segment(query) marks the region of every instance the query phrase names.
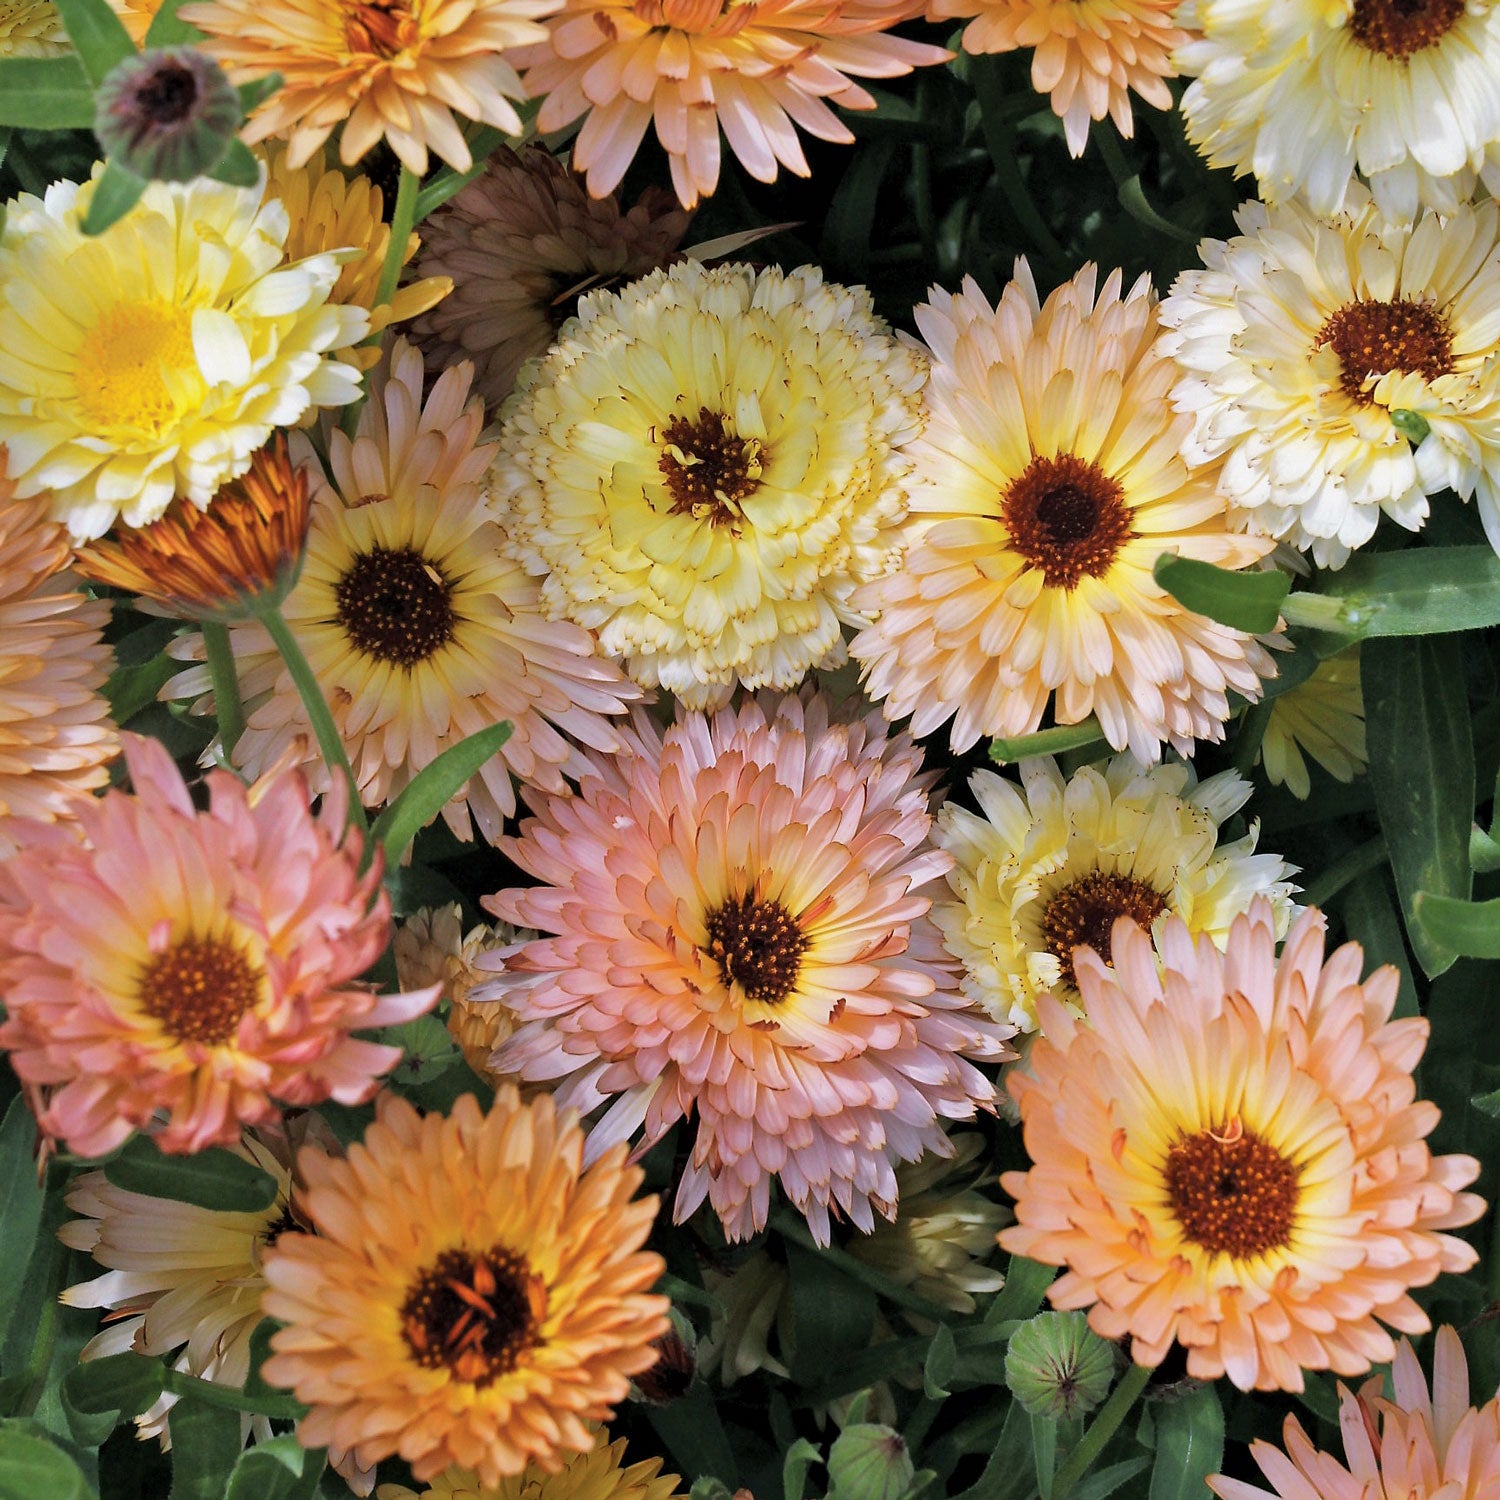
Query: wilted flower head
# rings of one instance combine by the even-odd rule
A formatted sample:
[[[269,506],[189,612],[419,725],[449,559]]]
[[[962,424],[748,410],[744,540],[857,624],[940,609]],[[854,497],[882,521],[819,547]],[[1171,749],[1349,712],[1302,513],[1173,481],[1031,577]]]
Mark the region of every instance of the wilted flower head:
[[[123,58],[101,82],[95,96],[95,134],[108,156],[140,177],[183,182],[211,170],[224,157],[243,115],[237,93],[218,65],[196,48],[180,46],[150,50]]]

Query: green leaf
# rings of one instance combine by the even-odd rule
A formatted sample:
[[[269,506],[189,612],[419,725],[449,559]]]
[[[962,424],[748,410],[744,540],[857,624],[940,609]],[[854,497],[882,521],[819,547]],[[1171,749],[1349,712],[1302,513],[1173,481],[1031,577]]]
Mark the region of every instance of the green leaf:
[[[1420,413],[1405,408],[1398,408],[1390,410],[1390,421],[1414,445],[1420,445],[1430,433],[1430,425]]]
[[[707,1474],[720,1478],[732,1487],[737,1483],[738,1465],[708,1385],[700,1382],[692,1386],[687,1395],[664,1407],[651,1408],[647,1413],[649,1421],[674,1461],[673,1467],[689,1482]]]
[[[1500,1089],[1491,1093],[1473,1096],[1470,1101],[1473,1107],[1492,1118],[1500,1118]]]
[[[931,1400],[942,1400],[952,1393],[948,1389],[957,1368],[958,1354],[951,1329],[945,1324],[939,1324],[929,1347],[923,1370],[924,1394]]]
[[[203,39],[203,33],[189,23],[179,18],[178,11],[188,0],[163,0],[146,31],[143,44],[146,49],[183,45],[191,45]]]
[[[794,1378],[806,1385],[845,1367],[848,1357],[867,1350],[876,1316],[876,1298],[873,1290],[848,1276],[820,1254],[789,1240],[784,1243],[790,1277],[796,1348],[791,1364]]]
[[[1500,560],[1489,546],[1415,547],[1397,553],[1357,554],[1340,570],[1318,576],[1318,592],[1290,596],[1285,612],[1288,621],[1302,621],[1305,609],[1317,617],[1304,620],[1307,625],[1357,638],[1444,633],[1483,628],[1500,623]]]
[[[205,1209],[229,1212],[258,1213],[270,1208],[277,1198],[277,1183],[271,1176],[237,1154],[221,1148],[210,1148],[189,1156],[164,1155],[147,1136],[134,1136],[118,1155],[104,1164],[105,1177],[116,1187],[148,1196],[186,1202]]]
[[[1432,942],[1452,951],[1457,956],[1489,959],[1500,958],[1500,899],[1477,902],[1468,901],[1420,890],[1414,898],[1414,917]]]
[[[1009,738],[997,738],[991,741],[989,753],[992,760],[1000,764],[1011,764],[1034,756],[1053,755],[1098,744],[1106,744],[1104,734],[1096,718],[1091,716],[1078,724],[1052,727],[1029,735]]]
[[[110,1426],[135,1418],[152,1406],[161,1395],[166,1383],[166,1368],[161,1358],[126,1352],[83,1362],[70,1371],[62,1383],[66,1405],[76,1413],[86,1417],[113,1417]]]
[[[1184,244],[1195,245],[1198,239],[1197,234],[1183,228],[1158,212],[1147,199],[1138,174],[1130,177],[1118,186],[1117,196],[1121,205],[1131,217],[1156,232]]]
[[[293,1434],[285,1434],[247,1448],[236,1460],[223,1496],[225,1500],[290,1500],[302,1475],[309,1455]]]
[[[163,654],[139,665],[117,667],[107,680],[103,689],[114,723],[122,727],[127,726],[134,717],[156,701],[160,690],[170,678],[183,670],[183,664]]]
[[[234,1410],[200,1401],[190,1396],[178,1400],[171,1412],[172,1458],[172,1483],[169,1500],[225,1500],[229,1481],[241,1455],[241,1417]]]
[[[1148,1457],[1142,1456],[1124,1461],[1095,1472],[1079,1482],[1071,1491],[1068,1500],[1105,1500],[1147,1467],[1151,1461]]]
[[[135,54],[136,49],[122,22],[105,0],[55,0],[56,8],[89,80],[96,87],[119,62]]]
[[[957,1495],[953,1500],[1028,1500],[1036,1491],[1034,1470],[1031,1458],[1031,1431],[1029,1419],[1019,1402],[1012,1402],[1008,1408],[1004,1425],[983,1471],[973,1486]]]
[[[985,1322],[989,1324],[1029,1319],[1041,1307],[1046,1291],[1057,1275],[1057,1268],[1032,1261],[1018,1255],[1013,1255],[1006,1273],[1005,1285],[986,1313]]]
[[[1491,873],[1500,868],[1500,842],[1491,834],[1476,826],[1470,831],[1469,852],[1470,865],[1476,874]]]
[[[132,209],[146,190],[146,179],[139,177],[116,161],[111,160],[106,163],[103,174],[94,186],[92,196],[81,227],[84,235],[95,236],[103,233]]]
[[[1181,1400],[1159,1403],[1155,1410],[1156,1450],[1148,1500],[1198,1500],[1205,1494],[1207,1477],[1219,1471],[1223,1459],[1225,1428],[1222,1406],[1216,1388],[1208,1384]]]
[[[261,103],[277,91],[285,80],[279,72],[271,72],[253,80],[238,85],[237,89],[242,109],[247,116]]]
[[[1419,892],[1466,901],[1472,878],[1467,855],[1475,792],[1474,756],[1464,677],[1462,645],[1458,639],[1400,638],[1368,642],[1361,663],[1370,779],[1414,955],[1430,978],[1449,968],[1461,950],[1448,939],[1442,911],[1419,914],[1416,903]]]
[[[1373,871],[1349,886],[1343,899],[1342,913],[1349,937],[1360,943],[1365,952],[1365,972],[1387,964],[1395,967],[1400,975],[1400,988],[1393,1016],[1397,1018],[1418,1015],[1419,1002],[1398,918],[1383,872]]]
[[[782,1472],[784,1500],[804,1500],[807,1473],[810,1467],[823,1461],[821,1451],[806,1438],[798,1438],[787,1451],[784,1458]]]
[[[489,158],[503,143],[511,138],[495,127],[485,126],[478,130],[468,143],[473,160],[471,167],[461,172],[445,166],[421,188],[416,199],[414,224],[418,224],[482,173]],[[524,118],[529,113],[523,106],[521,111]]]
[[[260,181],[260,165],[254,155],[241,139],[235,138],[229,141],[224,155],[208,174],[213,180],[233,186],[246,188],[255,187]]]
[[[8,1328],[25,1278],[42,1214],[45,1196],[38,1177],[34,1153],[37,1131],[35,1119],[23,1096],[13,1098],[0,1125],[0,1247],[0,1338]]]
[[[483,766],[498,753],[511,734],[511,724],[504,722],[482,729],[435,757],[407,786],[373,823],[372,836],[383,848],[388,867],[397,865],[414,837]]]
[[[1278,571],[1229,571],[1201,561],[1165,553],[1158,557],[1153,570],[1155,581],[1188,610],[1233,628],[1254,634],[1275,631],[1280,618],[1282,605],[1290,589],[1291,578]]]
[[[72,55],[52,58],[0,58],[0,126],[42,130],[91,128],[95,117],[91,85],[78,59]]]
[[[1058,1435],[1058,1421],[1032,1413],[1030,1421],[1032,1440],[1033,1464],[1041,1500],[1049,1500],[1057,1461]]]
[[[64,1451],[20,1422],[8,1420],[0,1423],[0,1500],[84,1500],[90,1493],[88,1482],[76,1462]]]
[[[270,1341],[275,1332],[283,1325],[271,1318],[263,1318],[252,1331],[249,1342],[249,1371],[244,1387],[246,1394],[252,1396],[279,1395],[284,1394],[283,1388],[270,1386],[261,1375],[261,1367],[271,1353]]]

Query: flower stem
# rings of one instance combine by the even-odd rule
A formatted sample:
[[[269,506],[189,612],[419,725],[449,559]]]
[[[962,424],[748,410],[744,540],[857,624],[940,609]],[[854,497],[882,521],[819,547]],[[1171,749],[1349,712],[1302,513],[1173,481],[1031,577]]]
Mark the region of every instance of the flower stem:
[[[201,626],[215,702],[222,750],[226,762],[232,761],[233,750],[245,728],[245,717],[228,629],[221,623],[206,621]]]
[[[420,183],[419,176],[403,163],[401,168],[390,228],[390,236],[378,284],[374,305],[378,307],[389,304],[395,293],[401,270],[406,246],[415,224],[417,200]]]
[[[266,629],[282,658],[303,703],[326,765],[333,774],[343,776],[349,791],[349,820],[364,834],[368,834],[368,820],[340,732],[334,722],[326,700],[307,660],[278,607],[269,601],[258,613],[259,620]]]
[[[1384,838],[1378,835],[1332,862],[1318,879],[1311,881],[1303,894],[1302,905],[1322,908],[1347,886],[1384,864],[1388,857]]]
[[[1153,1371],[1153,1367],[1133,1364],[1054,1477],[1049,1500],[1065,1500],[1066,1495],[1090,1468],[1119,1428],[1145,1387]]]
[[[257,1395],[170,1369],[166,1373],[166,1390],[176,1396],[194,1399],[208,1405],[285,1420],[300,1420],[308,1409],[292,1396],[271,1394]]]

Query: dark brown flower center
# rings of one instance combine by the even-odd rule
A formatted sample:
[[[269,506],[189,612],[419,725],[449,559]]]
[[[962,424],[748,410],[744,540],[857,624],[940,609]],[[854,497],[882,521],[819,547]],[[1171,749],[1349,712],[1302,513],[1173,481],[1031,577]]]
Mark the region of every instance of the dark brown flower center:
[[[1243,1129],[1236,1119],[1220,1130],[1206,1131],[1179,1140],[1169,1151],[1164,1174],[1172,1207],[1187,1238],[1209,1251],[1246,1259],[1288,1244],[1299,1197],[1298,1170],[1271,1145]]]
[[[409,548],[390,550],[378,546],[356,557],[335,588],[339,620],[357,650],[393,664],[409,668],[429,658],[451,639],[454,625],[450,583],[421,553]]]
[[[672,511],[719,525],[729,524],[739,519],[738,503],[758,489],[767,455],[759,440],[741,438],[729,430],[723,415],[702,407],[696,420],[678,415],[660,431],[659,441],[663,448],[657,463],[672,499]]]
[[[1452,370],[1452,334],[1444,315],[1429,304],[1403,299],[1392,302],[1357,300],[1339,309],[1324,323],[1315,340],[1314,348],[1331,347],[1341,363],[1340,385],[1347,397],[1356,404],[1369,405],[1373,397],[1363,389],[1366,379],[1393,371],[1420,375],[1429,381]]]
[[[1058,890],[1046,905],[1042,924],[1044,947],[1061,961],[1063,983],[1077,989],[1072,950],[1083,945],[1092,948],[1106,964],[1112,963],[1112,928],[1117,918],[1128,917],[1146,929],[1167,906],[1167,898],[1152,887],[1132,877],[1094,870]]]
[[[749,999],[774,1003],[783,1000],[794,988],[808,940],[798,923],[779,902],[760,900],[747,896],[732,897],[708,915],[709,954],[718,961],[726,978],[738,984]]]
[[[526,1352],[537,1344],[546,1308],[546,1286],[521,1257],[502,1246],[477,1254],[464,1250],[447,1250],[418,1277],[400,1311],[402,1333],[416,1362],[428,1368],[447,1367],[457,1379],[482,1386],[511,1371]]]
[[[1347,27],[1355,40],[1367,50],[1402,61],[1436,43],[1453,28],[1465,9],[1464,0],[1356,0]]]
[[[171,126],[179,123],[190,115],[199,98],[199,87],[192,70],[171,58],[159,58],[134,89],[132,113],[147,124],[155,126]]]
[[[1001,519],[1010,535],[1012,547],[1044,572],[1047,586],[1072,591],[1083,577],[1104,575],[1125,542],[1134,535],[1122,487],[1094,464],[1068,453],[1051,458],[1036,457],[1008,487],[1002,499]]]
[[[388,59],[393,58],[410,46],[418,34],[418,25],[410,13],[408,0],[346,0],[344,29],[346,44],[351,52]]]
[[[259,1001],[264,976],[238,948],[220,939],[183,939],[152,959],[140,977],[138,992],[141,1007],[178,1041],[220,1046],[234,1038],[241,1017]]]

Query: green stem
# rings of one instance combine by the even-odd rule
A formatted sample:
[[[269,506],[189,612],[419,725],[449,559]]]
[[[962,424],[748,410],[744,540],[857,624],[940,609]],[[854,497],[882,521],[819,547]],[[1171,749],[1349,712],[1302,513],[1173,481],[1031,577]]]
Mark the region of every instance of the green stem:
[[[1153,1371],[1153,1367],[1132,1364],[1129,1370],[1055,1476],[1050,1493],[1050,1500],[1063,1500],[1076,1483],[1086,1474],[1125,1419],[1145,1387]]]
[[[405,249],[416,222],[416,207],[420,180],[417,174],[402,164],[390,228],[390,236],[375,298],[375,306],[379,307],[390,303],[395,293],[402,266]]]
[[[325,762],[331,773],[345,778],[350,794],[349,819],[364,834],[368,834],[368,820],[341,735],[334,722],[326,700],[307,660],[277,605],[267,602],[257,615],[281,656],[302,700]]]
[[[1232,761],[1234,769],[1248,778],[1259,756],[1265,732],[1271,718],[1272,702],[1264,699],[1249,707],[1243,718],[1235,741]]]
[[[223,1385],[169,1369],[167,1373],[166,1390],[176,1396],[194,1399],[215,1407],[262,1415],[272,1418],[296,1421],[306,1415],[307,1408],[292,1396],[252,1395],[238,1388]]]
[[[206,621],[201,625],[215,702],[221,743],[225,760],[232,761],[233,751],[245,728],[245,717],[228,629],[221,623]]]
[[[1309,885],[1303,894],[1303,905],[1323,908],[1337,894],[1360,877],[1385,863],[1388,857],[1384,837],[1377,836],[1342,856],[1326,869],[1320,877]]]
[[[1006,96],[998,59],[992,56],[970,58],[969,80],[980,109],[981,128],[1001,190],[1019,221],[1046,257],[1060,263],[1066,260],[1065,253],[1044,219],[1030,191],[1016,157],[1017,142],[1012,123],[1015,100]]]

